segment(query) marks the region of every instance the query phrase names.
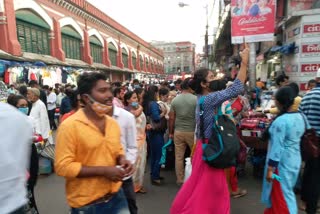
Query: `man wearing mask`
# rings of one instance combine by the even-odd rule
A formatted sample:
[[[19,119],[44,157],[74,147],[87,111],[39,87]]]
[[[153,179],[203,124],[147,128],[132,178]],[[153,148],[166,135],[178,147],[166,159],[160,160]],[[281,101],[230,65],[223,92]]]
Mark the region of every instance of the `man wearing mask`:
[[[32,126],[27,117],[17,110],[7,104],[1,103],[0,101],[0,117],[1,123],[0,134],[1,138],[0,149],[1,153],[0,160],[0,187],[1,191],[0,198],[0,213],[23,214],[24,213],[24,207],[27,203],[27,190],[25,185],[27,181],[26,173],[28,169],[28,165],[30,157],[30,145],[32,141]]]
[[[112,109],[112,93],[110,85],[107,84],[105,75],[97,72],[87,73],[80,76],[78,82],[78,91],[84,104],[84,108],[80,109],[61,124],[58,130],[57,136],[55,166],[56,173],[60,176],[65,177],[66,183],[66,191],[68,203],[71,208],[71,214],[76,214],[81,213],[85,214],[94,213],[100,214],[109,213],[116,213],[129,214],[128,205],[121,186],[121,182],[124,178],[132,175],[133,169],[131,162],[126,160],[124,151],[121,142],[121,134],[119,125],[115,120],[107,115]]]
[[[317,211],[317,205],[320,195],[320,157],[316,158],[312,158],[305,161],[305,165],[302,183],[301,197],[302,201],[304,201],[306,205],[306,210],[307,214],[315,214]],[[320,141],[320,99],[319,101],[320,93],[320,69],[317,70],[316,80],[317,84],[315,88],[304,96],[301,102],[299,109],[301,112],[305,114],[311,127],[315,129],[318,135],[318,141]]]
[[[47,96],[45,92],[46,91],[41,90],[39,84],[36,82],[38,81],[32,80],[29,82],[29,87],[33,88],[37,88],[40,92],[40,97],[39,97],[41,101],[45,104],[45,105],[47,109]]]
[[[141,88],[139,82],[139,80],[138,79],[134,79],[133,82],[133,90],[138,89],[136,88]]]
[[[132,165],[136,162],[138,149],[136,139],[136,123],[134,115],[122,108],[120,108],[112,104],[113,102],[113,97],[109,97],[108,103],[112,109],[108,114],[109,116],[114,118],[118,123],[120,127],[121,133],[121,143],[125,152],[126,159],[130,161]],[[138,214],[138,209],[136,203],[136,195],[134,191],[134,187],[132,178],[131,176],[124,179],[122,187],[125,195],[127,199],[129,209],[131,214]],[[111,89],[111,86],[108,82],[108,84]]]
[[[45,104],[39,99],[40,95],[40,91],[36,88],[28,88],[28,92],[27,97],[28,101],[32,103],[32,107],[30,112],[30,116],[34,119],[35,125],[35,129],[36,133],[40,134],[46,143],[49,137],[50,127],[50,125],[47,110]]]
[[[53,91],[51,87],[50,89],[48,85],[46,85],[42,87],[45,91],[47,95],[47,103],[48,113],[50,124],[50,129],[52,130],[56,130],[57,128],[57,127],[55,123],[55,115],[56,105],[57,97],[55,93]]]

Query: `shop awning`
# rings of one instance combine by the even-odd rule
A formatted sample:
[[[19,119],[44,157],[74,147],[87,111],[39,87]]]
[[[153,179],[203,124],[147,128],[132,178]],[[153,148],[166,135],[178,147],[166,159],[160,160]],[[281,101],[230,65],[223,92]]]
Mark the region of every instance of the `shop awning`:
[[[275,46],[271,47],[269,51],[272,52],[279,52],[286,55],[293,54],[296,47],[295,48],[295,43],[291,43],[289,44],[288,44],[280,46]]]

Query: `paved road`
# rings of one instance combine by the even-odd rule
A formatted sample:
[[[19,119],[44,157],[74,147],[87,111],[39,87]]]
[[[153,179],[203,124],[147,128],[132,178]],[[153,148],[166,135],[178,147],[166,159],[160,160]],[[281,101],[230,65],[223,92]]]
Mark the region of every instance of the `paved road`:
[[[143,195],[138,193],[137,199],[140,214],[165,214],[169,213],[169,209],[172,202],[178,189],[178,188],[175,184],[175,176],[174,171],[164,171],[160,174],[165,178],[166,185],[160,187],[151,185],[148,176],[146,176],[145,182],[148,193]],[[40,214],[63,214],[68,213],[68,205],[67,207],[64,191],[64,179],[53,174],[49,176],[41,176],[36,187],[36,196]],[[249,192],[247,196],[237,199],[232,199],[231,204],[232,210],[232,214],[238,214],[255,213],[253,214],[263,213],[264,206],[260,202],[260,198],[261,186],[260,181],[253,178],[249,169],[246,177],[240,179],[240,186],[246,188]]]

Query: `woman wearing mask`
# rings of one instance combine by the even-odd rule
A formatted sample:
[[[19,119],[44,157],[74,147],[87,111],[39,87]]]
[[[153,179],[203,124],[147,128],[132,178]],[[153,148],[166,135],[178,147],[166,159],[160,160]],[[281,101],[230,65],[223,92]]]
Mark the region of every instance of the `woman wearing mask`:
[[[264,213],[266,214],[279,213],[288,213],[293,214],[298,213],[296,198],[293,190],[297,180],[301,164],[300,140],[305,130],[305,124],[304,119],[307,120],[304,115],[293,108],[294,100],[296,95],[292,88],[288,86],[284,86],[278,90],[275,96],[276,102],[275,100],[276,105],[280,111],[280,113],[271,124],[264,137],[269,140],[269,144],[265,169],[265,178],[263,182],[262,202],[266,204],[267,208]],[[275,175],[279,176],[281,180],[274,179]]]
[[[143,111],[140,115],[135,117],[136,121],[137,135],[137,142],[138,148],[137,159],[135,163],[135,169],[136,169],[133,175],[133,179],[135,192],[143,193],[147,193],[143,186],[145,168],[146,166],[147,153],[146,134],[146,117]],[[125,109],[130,112],[135,111],[139,108],[139,105],[137,95],[135,92],[127,92],[124,96],[124,101]]]
[[[164,135],[166,128],[162,125],[166,125],[165,114],[167,112],[162,112],[157,100],[159,94],[159,90],[157,86],[152,85],[146,92],[143,99],[143,107],[145,114],[147,117],[147,123],[151,125],[152,129],[148,132],[149,137],[148,137],[150,145],[151,173],[151,181],[153,185],[162,185],[160,174],[160,165],[159,163],[161,158],[162,152],[162,148],[164,144]],[[157,124],[162,124],[161,126],[157,127],[156,128]]]
[[[221,214],[230,214],[230,198],[224,170],[215,168],[208,165],[202,158],[203,150],[202,152],[203,137],[206,139],[211,138],[213,122],[212,112],[216,109],[225,101],[237,96],[244,90],[244,83],[246,79],[249,50],[246,44],[245,49],[242,54],[242,61],[240,70],[236,79],[231,87],[222,91],[213,92],[212,87],[212,83],[215,78],[213,73],[207,69],[201,69],[196,71],[190,86],[194,90],[198,97],[198,100],[205,96],[205,99],[203,105],[204,109],[203,113],[204,123],[204,136],[201,136],[200,131],[200,110],[198,104],[196,111],[196,121],[197,125],[196,136],[197,141],[192,161],[192,171],[191,175],[179,191],[172,205],[170,212],[172,214],[206,213]]]
[[[34,195],[34,188],[36,184],[38,175],[39,163],[39,159],[37,151],[37,149],[34,143],[30,142],[31,150],[30,162],[30,166],[28,174],[29,178],[27,183],[28,197],[29,200],[27,205],[26,206],[25,210],[27,210],[34,214],[35,214],[39,213],[37,207]],[[19,111],[27,116],[29,110],[28,107],[28,103],[26,98],[20,95],[13,95],[8,98],[8,104],[9,104],[17,108]],[[34,142],[38,142],[38,138],[34,137]],[[32,118],[29,117],[31,121],[32,122],[33,122]]]

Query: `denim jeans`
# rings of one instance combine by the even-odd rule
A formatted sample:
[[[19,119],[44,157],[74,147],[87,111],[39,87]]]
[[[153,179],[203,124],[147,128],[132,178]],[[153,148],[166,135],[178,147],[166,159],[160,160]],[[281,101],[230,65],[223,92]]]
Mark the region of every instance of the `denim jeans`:
[[[151,162],[151,179],[154,180],[160,179],[160,169],[161,167],[159,163],[162,155],[162,148],[164,145],[164,139],[163,137],[164,133],[160,132],[152,132],[150,135],[150,142],[151,158],[150,156]]]
[[[90,205],[78,208],[72,208],[71,210],[71,214],[107,214],[105,213],[112,214],[130,214],[126,198],[122,189],[120,189],[118,193],[117,193],[112,197],[110,201],[107,202]]]

